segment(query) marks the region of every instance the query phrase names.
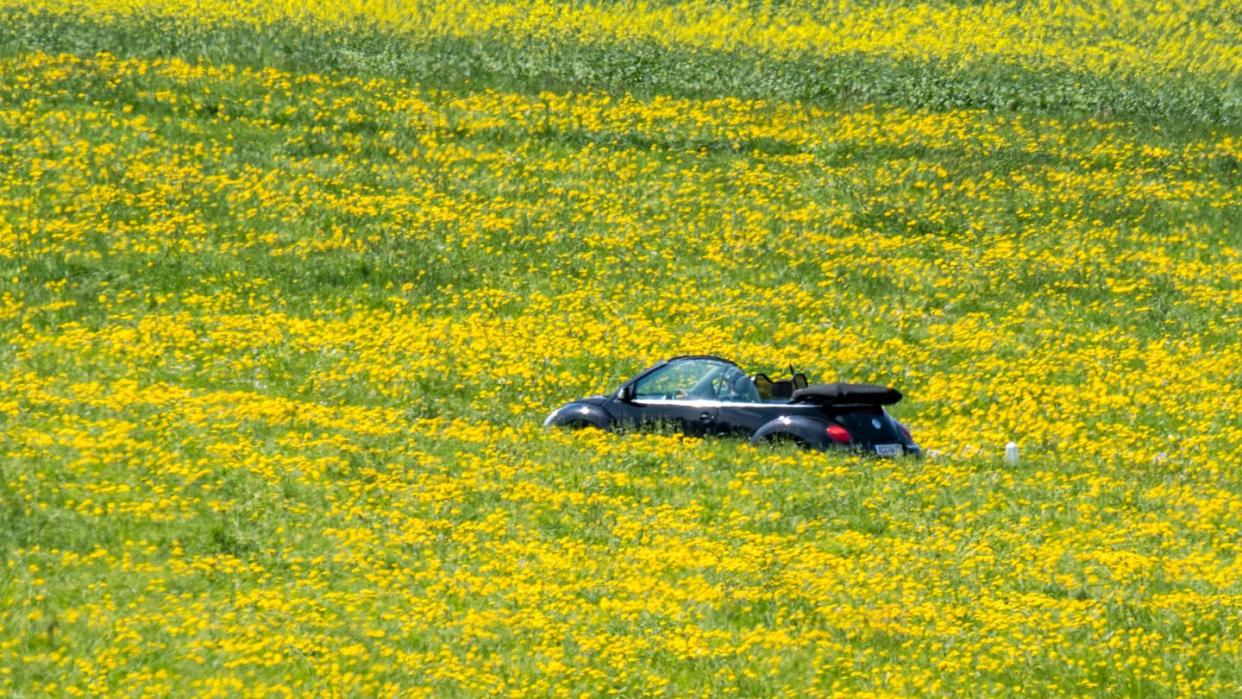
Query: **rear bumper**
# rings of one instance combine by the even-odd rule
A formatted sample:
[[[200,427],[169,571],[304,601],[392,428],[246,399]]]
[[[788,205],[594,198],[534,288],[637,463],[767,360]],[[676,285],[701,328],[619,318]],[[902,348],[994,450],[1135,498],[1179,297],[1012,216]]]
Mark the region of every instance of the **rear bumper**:
[[[877,445],[847,444],[840,444],[829,442],[820,448],[825,451],[843,451],[850,452],[883,458],[912,457],[918,459],[923,459],[922,449],[918,445],[908,444],[901,445],[902,449],[899,453],[883,453],[877,449]]]

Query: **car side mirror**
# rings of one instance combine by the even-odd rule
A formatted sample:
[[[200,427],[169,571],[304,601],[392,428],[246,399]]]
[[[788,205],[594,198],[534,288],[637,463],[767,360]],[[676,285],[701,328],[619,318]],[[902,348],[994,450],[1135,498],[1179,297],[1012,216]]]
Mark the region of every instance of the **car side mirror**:
[[[619,389],[617,396],[620,401],[628,403],[634,401],[635,391],[634,384],[628,384]]]

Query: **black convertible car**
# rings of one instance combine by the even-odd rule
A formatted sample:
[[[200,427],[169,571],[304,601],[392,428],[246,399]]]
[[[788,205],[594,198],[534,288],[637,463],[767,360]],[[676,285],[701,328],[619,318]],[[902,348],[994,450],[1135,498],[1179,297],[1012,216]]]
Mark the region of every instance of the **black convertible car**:
[[[787,440],[814,449],[843,448],[889,456],[922,454],[907,428],[887,413],[883,406],[897,403],[903,397],[897,390],[877,385],[841,383],[808,385],[807,377],[799,372],[788,379],[775,381],[763,374],[748,375],[732,362],[715,356],[679,356],[654,365],[628,381],[612,394],[585,397],[554,410],[544,422],[544,426],[615,428],[668,424],[690,435],[736,435],[748,437],[753,443]]]

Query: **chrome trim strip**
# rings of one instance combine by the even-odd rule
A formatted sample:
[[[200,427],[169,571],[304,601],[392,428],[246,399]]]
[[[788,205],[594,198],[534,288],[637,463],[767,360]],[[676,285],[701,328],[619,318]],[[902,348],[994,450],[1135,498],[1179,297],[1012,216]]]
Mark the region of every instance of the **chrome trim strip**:
[[[680,399],[635,399],[631,403],[647,406],[679,406],[699,408],[728,407],[786,407],[794,404],[788,403],[744,402],[737,402],[701,399],[694,400]]]

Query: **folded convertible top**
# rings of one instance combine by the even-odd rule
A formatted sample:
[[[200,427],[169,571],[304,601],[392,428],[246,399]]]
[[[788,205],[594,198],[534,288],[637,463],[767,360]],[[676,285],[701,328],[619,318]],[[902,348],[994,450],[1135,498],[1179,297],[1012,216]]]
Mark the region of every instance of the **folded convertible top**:
[[[882,405],[892,405],[902,400],[902,394],[895,389],[873,384],[832,383],[830,384],[816,384],[794,391],[792,397],[793,402],[802,402],[826,405],[851,404]]]

